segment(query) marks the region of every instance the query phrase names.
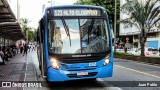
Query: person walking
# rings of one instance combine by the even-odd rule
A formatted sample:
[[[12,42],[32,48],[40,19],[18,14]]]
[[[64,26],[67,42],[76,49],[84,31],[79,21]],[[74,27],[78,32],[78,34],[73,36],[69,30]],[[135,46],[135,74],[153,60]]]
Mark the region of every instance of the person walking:
[[[8,60],[8,55],[7,52],[8,54],[7,49],[4,45],[2,49],[2,50],[4,54],[4,58],[7,62]]]
[[[23,57],[26,53],[27,56],[28,45],[26,43],[24,46],[24,50]]]
[[[4,58],[4,54],[1,47],[0,48],[0,59],[1,59],[3,64],[5,64]]]
[[[23,49],[24,49],[22,44],[19,45],[20,49],[20,53],[22,54],[23,53]]]

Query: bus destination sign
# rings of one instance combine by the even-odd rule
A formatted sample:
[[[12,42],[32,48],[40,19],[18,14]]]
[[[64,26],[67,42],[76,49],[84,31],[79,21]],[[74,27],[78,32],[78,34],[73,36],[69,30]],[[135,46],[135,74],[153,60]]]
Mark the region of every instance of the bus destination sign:
[[[100,16],[101,15],[101,11],[99,10],[83,9],[63,9],[59,10],[54,10],[54,16]]]

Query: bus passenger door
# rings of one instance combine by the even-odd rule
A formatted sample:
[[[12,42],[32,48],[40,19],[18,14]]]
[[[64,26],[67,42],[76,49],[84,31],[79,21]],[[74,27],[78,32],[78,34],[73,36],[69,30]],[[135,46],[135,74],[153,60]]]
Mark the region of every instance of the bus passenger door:
[[[44,41],[44,34],[43,36],[44,32],[43,19],[40,20],[40,24],[39,27],[40,25],[39,30],[39,48],[38,55],[39,59],[38,57],[39,61],[39,66],[41,73],[42,77],[45,78],[46,76],[46,63],[44,55],[44,47],[43,49],[44,45],[43,47]]]

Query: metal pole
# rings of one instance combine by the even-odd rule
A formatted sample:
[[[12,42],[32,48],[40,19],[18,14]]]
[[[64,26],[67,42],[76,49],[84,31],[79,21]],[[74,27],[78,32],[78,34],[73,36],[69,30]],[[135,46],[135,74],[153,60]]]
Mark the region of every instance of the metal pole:
[[[5,45],[5,37],[4,39],[4,47]]]
[[[116,8],[117,2],[116,0],[115,1],[115,9],[114,22],[114,52],[116,52],[116,12],[117,6]]]
[[[19,0],[17,0],[17,17],[18,23],[20,20],[20,7]]]
[[[28,39],[28,29],[26,32],[27,42],[29,42]]]

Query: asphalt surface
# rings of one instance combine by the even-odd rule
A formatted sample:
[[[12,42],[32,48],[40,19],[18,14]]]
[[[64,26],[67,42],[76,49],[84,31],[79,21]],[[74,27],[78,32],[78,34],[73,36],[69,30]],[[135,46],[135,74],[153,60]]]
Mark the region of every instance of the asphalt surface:
[[[38,62],[36,54],[36,52],[33,52],[28,54],[28,63],[29,63],[35,66],[35,72],[37,73],[32,76],[36,75],[36,78],[32,79],[35,81],[35,80],[39,81],[43,81],[43,84],[47,85],[45,86],[47,87],[34,88],[24,88],[24,90],[160,90],[160,70],[160,66],[151,65],[143,63],[127,60],[118,59],[114,59],[114,65],[113,76],[109,78],[106,78],[94,80],[84,80],[70,81],[58,83],[47,83],[46,79],[44,79],[40,76],[40,72],[38,68]],[[143,86],[145,87],[138,86],[139,84],[144,85],[148,84],[146,83],[148,83],[156,86],[149,87]],[[156,87],[157,84],[159,87]],[[51,86],[49,87],[48,88],[47,86]]]

